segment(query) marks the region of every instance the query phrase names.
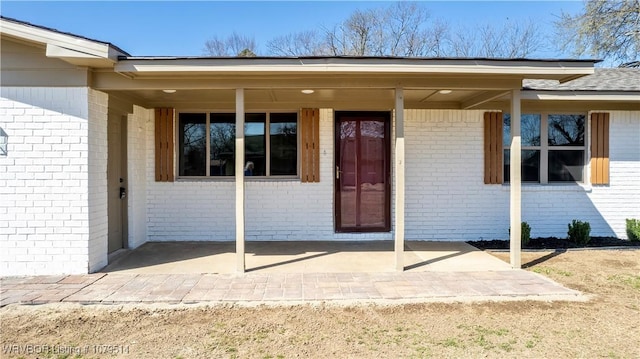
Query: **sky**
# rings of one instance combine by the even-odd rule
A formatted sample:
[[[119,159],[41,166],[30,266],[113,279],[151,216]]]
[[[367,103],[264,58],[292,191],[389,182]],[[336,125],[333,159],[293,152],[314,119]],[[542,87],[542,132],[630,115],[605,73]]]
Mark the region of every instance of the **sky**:
[[[200,56],[204,54],[204,43],[215,36],[223,38],[235,32],[255,38],[258,46],[257,54],[266,53],[266,43],[275,37],[301,31],[329,27],[346,18],[355,10],[389,6],[391,2],[377,1],[173,1],[44,1],[39,2],[7,0],[1,0],[0,13],[4,16],[114,44],[133,56]],[[500,24],[507,21],[535,21],[543,31],[553,31],[553,23],[563,11],[572,14],[582,9],[582,1],[515,1],[422,1],[423,5],[429,10],[432,18],[445,20],[450,26],[472,26],[489,23]],[[556,51],[541,52],[537,57],[559,57]]]

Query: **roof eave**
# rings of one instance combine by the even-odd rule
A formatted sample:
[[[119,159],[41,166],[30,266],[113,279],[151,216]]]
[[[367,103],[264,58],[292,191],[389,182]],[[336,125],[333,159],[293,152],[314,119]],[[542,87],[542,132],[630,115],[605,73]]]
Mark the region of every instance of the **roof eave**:
[[[205,75],[210,74],[221,75],[244,74],[242,75],[287,73],[292,74],[428,74],[441,75],[498,75],[515,77],[557,80],[563,82],[594,73],[594,61],[576,60],[541,61],[537,60],[448,59],[369,58],[368,58],[322,57],[324,58],[122,58],[115,66],[114,70],[132,77],[157,76]]]
[[[640,91],[603,91],[605,90],[593,91],[543,90],[523,90],[521,95],[523,100],[545,100],[568,101],[594,101],[617,102],[633,102],[640,103]]]
[[[121,50],[109,44],[95,41],[30,25],[23,23],[2,18],[0,21],[0,34],[23,42],[44,45],[46,49],[47,56],[51,58],[58,58],[78,66],[99,67],[112,67],[123,56],[128,55]]]

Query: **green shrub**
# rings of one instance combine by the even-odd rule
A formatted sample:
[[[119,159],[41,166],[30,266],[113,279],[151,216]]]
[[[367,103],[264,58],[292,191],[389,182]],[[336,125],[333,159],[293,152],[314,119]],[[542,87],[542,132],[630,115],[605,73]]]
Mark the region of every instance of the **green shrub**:
[[[574,242],[580,245],[586,245],[590,240],[590,230],[591,230],[589,222],[584,222],[574,219],[571,224],[568,225],[568,236],[569,240]]]
[[[521,225],[521,245],[524,246],[528,244],[531,238],[530,236],[531,230],[531,229],[530,225],[526,222],[522,222]],[[510,232],[510,227],[509,229],[509,234]]]
[[[629,240],[632,241],[640,241],[640,220],[636,219],[626,219],[626,232]]]
[[[531,228],[529,224],[526,222],[522,222],[521,225],[521,242],[523,246],[528,244],[531,238],[530,236],[531,232]]]

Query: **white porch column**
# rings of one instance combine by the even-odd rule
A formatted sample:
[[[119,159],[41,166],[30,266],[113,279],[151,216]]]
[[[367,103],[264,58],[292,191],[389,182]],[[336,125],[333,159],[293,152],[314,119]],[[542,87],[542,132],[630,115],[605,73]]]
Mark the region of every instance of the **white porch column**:
[[[236,114],[235,165],[235,181],[236,225],[236,272],[241,273],[245,273],[245,213],[244,202],[245,198],[244,191],[244,166],[245,150],[244,127],[244,119],[245,115],[244,104],[244,89],[236,89]]]
[[[395,91],[395,174],[394,178],[395,194],[395,227],[394,237],[395,269],[398,271],[404,271],[404,247],[405,225],[405,149],[404,126],[404,101],[403,88],[397,87]]]
[[[511,103],[511,133],[510,156],[510,261],[512,268],[517,269],[521,268],[521,119],[521,100],[520,89],[512,90]]]

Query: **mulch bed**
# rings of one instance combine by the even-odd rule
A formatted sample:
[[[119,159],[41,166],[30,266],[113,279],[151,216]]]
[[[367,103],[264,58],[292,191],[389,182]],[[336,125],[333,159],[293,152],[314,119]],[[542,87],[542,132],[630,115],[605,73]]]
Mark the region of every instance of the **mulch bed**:
[[[587,244],[583,246],[562,238],[548,237],[550,238],[531,238],[528,244],[521,247],[524,249],[557,249],[580,248],[614,247],[635,247],[640,249],[640,242],[620,239],[612,237],[591,237],[591,240]],[[467,241],[467,243],[475,247],[483,250],[488,249],[509,249],[509,240],[481,240],[479,241]]]

